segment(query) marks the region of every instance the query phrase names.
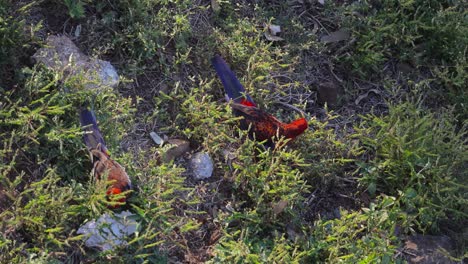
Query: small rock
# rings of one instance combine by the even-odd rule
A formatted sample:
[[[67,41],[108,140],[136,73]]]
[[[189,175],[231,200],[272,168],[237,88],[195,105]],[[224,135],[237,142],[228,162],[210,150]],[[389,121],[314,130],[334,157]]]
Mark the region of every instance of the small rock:
[[[174,159],[181,156],[190,150],[190,144],[188,141],[179,139],[170,139],[167,141],[172,147],[167,150],[163,155],[162,160],[163,162],[168,163]]]
[[[78,229],[77,234],[83,234],[87,237],[85,243],[87,247],[97,248],[102,251],[110,250],[117,246],[125,245],[128,243],[123,239],[135,233],[137,228],[137,222],[132,218],[133,214],[128,211],[124,211],[119,214],[115,214],[113,217],[106,213],[104,214],[96,220],[92,220],[86,223]]]
[[[349,39],[351,35],[351,32],[347,29],[339,29],[338,31],[332,32],[328,35],[325,35],[320,38],[320,41],[324,43],[333,43]]]
[[[338,94],[338,88],[334,83],[330,82],[326,82],[319,85],[318,90],[318,100],[320,104],[325,104],[326,102],[328,106],[332,106],[336,105]]]
[[[32,56],[36,61],[42,63],[49,68],[64,73],[64,79],[76,78],[81,76],[83,77],[78,79],[85,81],[84,86],[89,89],[94,89],[104,87],[116,87],[119,82],[119,77],[114,67],[107,61],[100,60],[95,58],[91,58],[82,53],[74,43],[67,36],[56,36],[52,35],[47,38],[47,43],[46,47],[40,49]]]
[[[194,175],[196,179],[204,179],[208,178],[212,176],[213,168],[213,162],[211,158],[208,154],[208,153],[203,152],[199,152],[195,154],[194,154],[190,161],[191,167],[193,171]]]
[[[281,41],[284,39],[278,36],[277,35],[281,32],[281,28],[279,25],[269,24],[271,25],[267,25],[267,29],[264,34],[266,38],[270,41]]]
[[[81,24],[80,24],[78,25],[77,26],[75,30],[74,35],[77,39],[79,36],[80,36],[82,28]]]
[[[271,34],[272,35],[276,36],[277,34],[281,32],[281,26],[272,24],[271,23],[268,27],[269,30]]]
[[[164,143],[164,141],[158,134],[154,132],[150,132],[150,136],[155,143],[160,146]]]

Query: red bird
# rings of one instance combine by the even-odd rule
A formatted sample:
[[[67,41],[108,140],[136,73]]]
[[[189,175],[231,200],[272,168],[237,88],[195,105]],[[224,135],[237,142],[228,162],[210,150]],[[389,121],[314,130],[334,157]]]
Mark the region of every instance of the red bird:
[[[231,100],[233,101],[231,105],[236,116],[242,116],[243,118],[240,123],[241,129],[245,130],[251,127],[250,134],[254,134],[256,139],[262,141],[267,140],[267,145],[273,145],[272,138],[276,136],[283,136],[290,139],[294,139],[301,134],[308,128],[308,124],[305,118],[301,118],[291,122],[290,124],[283,123],[270,114],[258,108],[252,98],[248,95],[240,82],[224,60],[220,56],[216,55],[212,60],[212,63],[225,89],[227,100]]]
[[[96,119],[93,112],[87,109],[82,109],[80,115],[80,123],[86,133],[83,137],[84,141],[90,152],[93,159],[93,173],[96,178],[100,180],[106,177],[111,183],[107,191],[108,196],[119,194],[131,189],[131,182],[127,174],[122,166],[111,158],[101,133],[97,125]],[[125,202],[125,198],[119,199],[120,204]],[[112,208],[118,207],[116,205]]]

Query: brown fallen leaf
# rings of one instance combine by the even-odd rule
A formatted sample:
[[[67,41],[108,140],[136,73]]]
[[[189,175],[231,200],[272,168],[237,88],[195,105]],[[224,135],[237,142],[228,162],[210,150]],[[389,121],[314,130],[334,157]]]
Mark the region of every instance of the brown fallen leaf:
[[[282,200],[280,201],[274,205],[273,209],[273,213],[276,215],[277,215],[284,211],[284,210],[287,206],[288,205],[288,201]]]
[[[181,156],[190,150],[190,144],[188,141],[179,139],[169,139],[168,142],[171,146],[172,144],[174,146],[170,148],[163,154],[162,159],[163,162],[167,163],[176,158]]]
[[[416,250],[418,250],[418,248],[417,244],[413,243],[415,242],[410,241],[406,241],[405,244],[405,249]]]
[[[222,236],[221,230],[217,229],[213,231],[210,237],[209,244],[210,245],[214,245]]]
[[[351,35],[349,30],[345,29],[340,29],[336,31],[331,33],[328,35],[322,36],[320,39],[321,42],[326,43],[333,43],[349,39]]]

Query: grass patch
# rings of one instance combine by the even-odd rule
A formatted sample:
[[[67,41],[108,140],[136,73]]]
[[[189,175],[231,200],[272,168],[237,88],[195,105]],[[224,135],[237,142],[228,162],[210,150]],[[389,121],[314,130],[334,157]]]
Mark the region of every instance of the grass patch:
[[[424,111],[417,103],[404,103],[390,107],[389,115],[383,117],[373,116],[366,116],[358,129],[359,136],[367,155],[374,158],[360,164],[360,181],[371,193],[382,192],[398,196],[402,209],[406,211],[418,230],[435,229],[441,220],[448,219],[458,222],[466,219],[467,213],[465,205],[467,201],[465,181],[467,160],[466,135],[466,125],[460,128],[456,126],[457,120],[452,111],[444,110],[437,114]]]
[[[443,105],[449,104],[455,106],[462,119],[466,119],[467,115],[466,100],[467,102],[466,83],[467,75],[466,68],[467,64],[466,57],[468,42],[468,34],[466,4],[462,1],[425,1],[390,0],[381,2],[369,1],[363,1],[355,2],[344,8],[347,15],[343,22],[343,26],[351,29],[356,44],[351,51],[340,56],[340,60],[342,61],[357,74],[368,77],[373,76],[384,77],[385,71],[380,70],[396,63],[396,68],[408,68],[417,73],[417,76],[409,79],[416,82],[423,78],[428,81],[430,89],[422,92],[431,98],[432,103]]]

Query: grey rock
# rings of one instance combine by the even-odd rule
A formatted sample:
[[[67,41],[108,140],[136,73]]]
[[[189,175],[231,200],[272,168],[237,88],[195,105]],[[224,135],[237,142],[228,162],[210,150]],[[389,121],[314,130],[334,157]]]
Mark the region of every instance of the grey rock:
[[[97,248],[102,251],[110,250],[117,246],[126,245],[127,243],[125,239],[136,232],[138,223],[133,219],[135,215],[126,210],[113,216],[106,213],[102,215],[99,219],[89,221],[82,226],[77,231],[77,233],[85,235],[86,240],[85,245],[92,248]]]
[[[164,144],[164,140],[155,132],[150,132],[150,134],[149,134],[152,139],[156,144],[160,146]]]
[[[212,176],[214,165],[213,167],[213,162],[211,158],[207,153],[203,152],[199,152],[195,154],[194,154],[192,158],[190,160],[190,164],[195,178],[198,179],[204,179],[209,178]]]
[[[42,63],[47,67],[58,72],[63,72],[63,80],[70,80],[77,79],[88,89],[115,87],[119,84],[119,77],[115,69],[108,61],[104,61],[96,58],[92,58],[82,53],[78,48],[68,37],[51,35],[47,39],[46,47],[40,49],[32,56],[36,61]]]

